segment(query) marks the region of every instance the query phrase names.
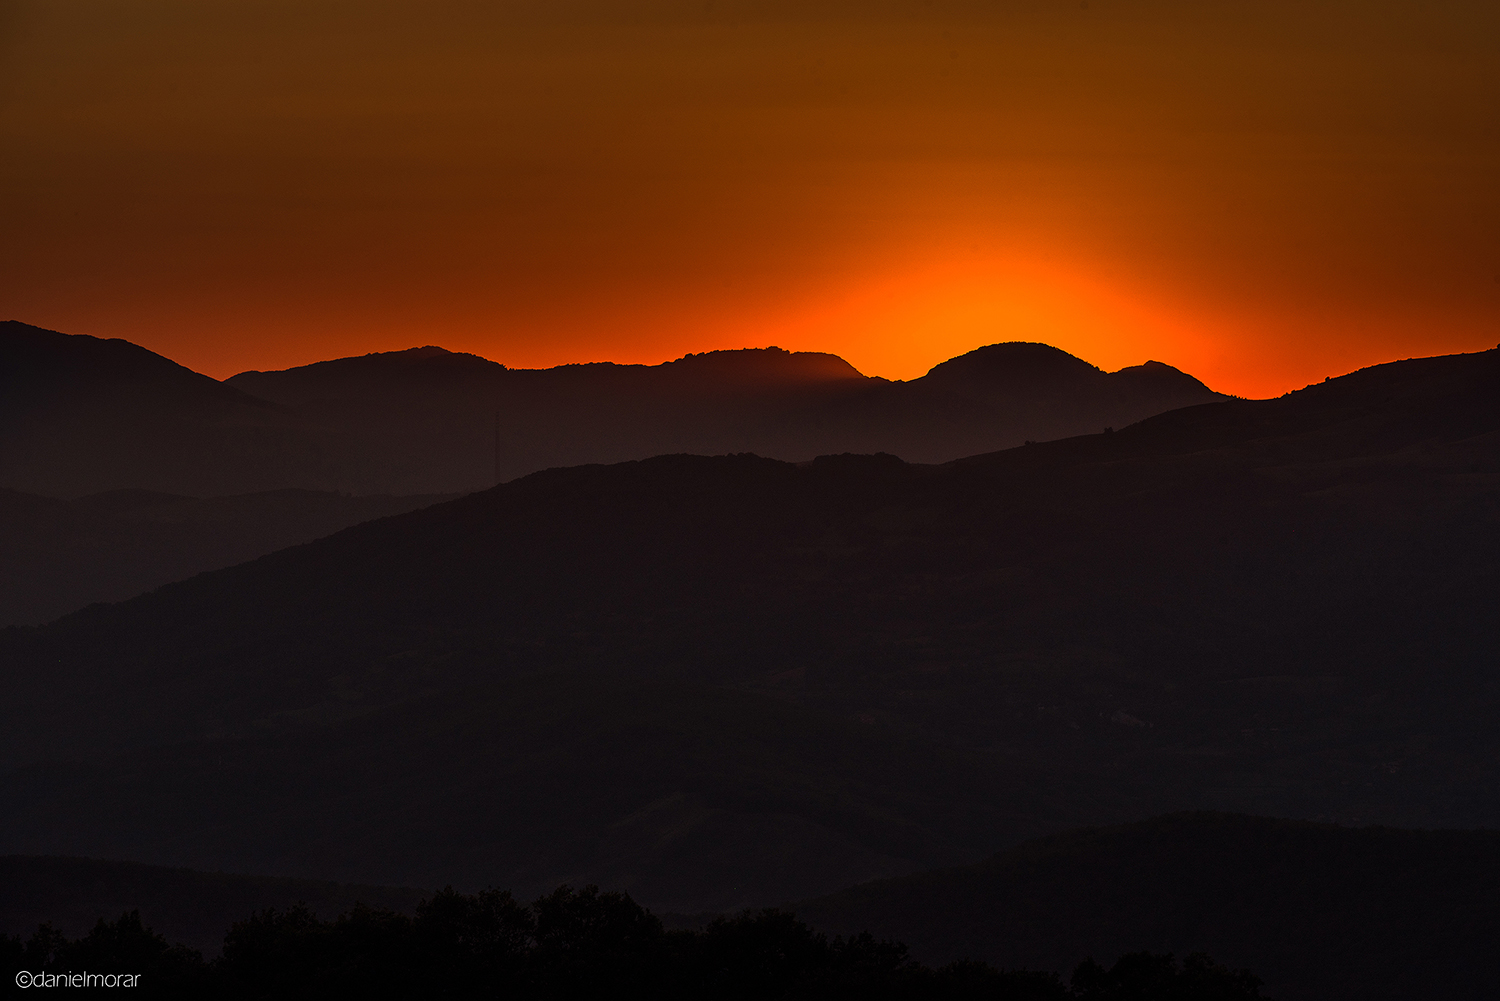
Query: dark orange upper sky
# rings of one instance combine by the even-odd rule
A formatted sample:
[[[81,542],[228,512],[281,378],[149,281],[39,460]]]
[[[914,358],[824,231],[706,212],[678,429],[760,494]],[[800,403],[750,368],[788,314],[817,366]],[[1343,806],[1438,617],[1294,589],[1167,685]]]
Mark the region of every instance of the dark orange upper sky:
[[[1260,397],[1388,358],[1493,347],[1500,334],[1500,4],[1450,0],[1086,0],[790,0],[779,2],[583,0],[255,0],[0,0],[0,317],[137,341],[213,376],[432,342],[523,367],[586,360],[657,361],[708,348],[767,345],[835,351],[868,373],[905,378],[983,342],[1045,340],[1110,369],[1154,358],[1185,368],[1222,390]]]

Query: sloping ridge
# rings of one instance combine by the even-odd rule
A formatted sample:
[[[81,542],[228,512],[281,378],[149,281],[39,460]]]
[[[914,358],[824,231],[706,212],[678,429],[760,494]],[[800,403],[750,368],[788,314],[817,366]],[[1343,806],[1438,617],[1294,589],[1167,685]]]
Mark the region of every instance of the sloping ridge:
[[[141,490],[110,491],[66,501],[0,488],[0,626],[43,623],[97,602],[126,600],[171,582],[254,559],[269,552],[320,538],[353,524],[449,499],[443,496],[397,497],[290,490],[211,498],[198,498]]]
[[[129,342],[63,334],[11,321],[0,324],[0,369],[4,392],[0,408],[0,483],[11,488],[45,494],[80,495],[106,489],[146,489],[188,494],[223,493],[297,485],[316,467],[318,449],[299,420],[283,408],[220,383]]]
[[[412,392],[451,391],[457,386],[484,385],[503,377],[507,367],[473,354],[454,352],[431,345],[410,349],[329,360],[276,372],[247,371],[228,378],[224,383],[255,396],[288,406],[302,406],[322,400],[387,396],[393,392],[403,395]]]
[[[160,405],[164,398],[184,404],[217,407],[227,412],[240,407],[253,411],[269,409],[265,401],[193,371],[154,352],[124,340],[65,334],[12,320],[0,322],[0,407],[16,416],[41,399],[54,408],[99,406],[98,393],[110,394],[102,405],[120,407],[128,393],[137,406]]]

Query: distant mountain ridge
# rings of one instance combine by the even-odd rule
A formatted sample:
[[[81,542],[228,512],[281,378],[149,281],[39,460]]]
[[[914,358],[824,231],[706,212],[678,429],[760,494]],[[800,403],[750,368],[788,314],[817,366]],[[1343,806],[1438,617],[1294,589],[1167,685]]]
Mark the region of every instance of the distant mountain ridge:
[[[837,355],[766,348],[691,354],[661,365],[579,364],[539,370],[517,369],[433,346],[326,361],[278,372],[245,372],[219,383],[128,342],[62,334],[7,320],[0,332],[0,488],[67,498],[116,489],[141,489],[203,497],[287,489],[399,495],[467,492],[545,468],[645,458],[656,454],[756,454],[793,461],[839,452],[887,452],[915,462],[939,462],[1022,443],[1121,427],[1165,410],[1222,399],[1195,379],[1158,362],[1109,374],[1046,345],[1014,343],[982,348],[936,367],[928,376],[905,383],[865,377]]]
[[[390,385],[399,386],[414,373],[439,380],[455,375],[471,378],[493,377],[503,372],[521,374],[551,373],[579,377],[650,379],[654,376],[669,376],[680,388],[714,390],[729,386],[792,385],[811,382],[870,381],[850,364],[836,355],[816,352],[792,352],[778,348],[722,350],[687,354],[680,358],[655,365],[602,362],[562,364],[549,369],[516,369],[468,352],[453,352],[433,344],[409,349],[332,359],[284,370],[242,372],[224,381],[255,395],[285,403],[299,401],[311,393],[325,392],[336,398],[350,394],[359,395],[383,378]]]
[[[0,325],[0,492],[7,527],[0,541],[0,625],[41,622],[99,600],[118,600],[181,577],[248,559],[372,517],[430,503],[439,491],[459,493],[541,468],[679,452],[710,454],[749,451],[799,460],[823,451],[898,451],[918,459],[945,459],[1010,443],[1118,424],[1176,405],[1218,398],[1190,377],[1156,362],[1110,375],[1046,345],[1000,344],[943,363],[924,379],[901,385],[865,377],[837,355],[770,348],[693,354],[659,365],[584,364],[526,371],[434,346],[326,361],[281,372],[248,372],[221,383],[129,342],[60,334],[11,321]],[[90,498],[125,491],[162,496],[153,514],[107,512]]]
[[[772,348],[708,352],[653,366],[601,363],[518,370],[433,348],[331,361],[281,372],[241,373],[226,383],[338,428],[351,438],[377,439],[398,455],[422,455],[429,477],[457,481],[487,460],[498,465],[500,480],[544,468],[626,460],[661,454],[754,454],[800,462],[820,454],[887,452],[915,462],[939,462],[1035,440],[1047,440],[1129,424],[1167,409],[1224,399],[1188,375],[1156,362],[1110,374],[1050,346],[1017,342],[981,348],[937,366],[925,377],[905,383],[863,376],[837,356]],[[442,444],[418,449],[417,440]]]

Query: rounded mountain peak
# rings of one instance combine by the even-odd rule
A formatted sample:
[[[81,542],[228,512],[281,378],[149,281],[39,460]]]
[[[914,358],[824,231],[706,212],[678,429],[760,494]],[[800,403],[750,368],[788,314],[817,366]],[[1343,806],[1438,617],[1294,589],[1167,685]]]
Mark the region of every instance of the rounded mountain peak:
[[[764,348],[719,350],[687,355],[661,366],[663,370],[691,378],[736,383],[793,383],[850,380],[865,380],[865,376],[838,355],[820,352],[790,351],[775,346]]]
[[[974,389],[1009,389],[1028,388],[1102,376],[1102,370],[1064,351],[1046,344],[1016,341],[984,346],[934,366],[920,381],[935,386]]]

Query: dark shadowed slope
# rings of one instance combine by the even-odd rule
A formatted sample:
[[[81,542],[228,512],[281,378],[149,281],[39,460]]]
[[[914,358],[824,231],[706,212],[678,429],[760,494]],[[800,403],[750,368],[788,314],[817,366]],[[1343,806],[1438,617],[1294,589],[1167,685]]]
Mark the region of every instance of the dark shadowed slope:
[[[294,490],[202,499],[137,490],[114,491],[67,501],[0,489],[0,626],[42,623],[96,602],[119,601],[201,572],[230,566],[282,548],[307,542],[357,523],[429,505],[449,497],[352,496],[322,492]]]
[[[1216,403],[1172,412],[1128,428],[923,468],[880,456],[837,456],[798,466],[748,456],[686,457],[550,471],[30,630],[0,636],[4,685],[29,712],[6,719],[0,796],[14,805],[0,846],[423,886],[437,877],[531,887],[592,878],[678,911],[793,898],[801,887],[973,858],[1048,829],[1202,807],[1359,822],[1441,826],[1500,824],[1500,692],[1494,684],[1500,544],[1500,351],[1383,365],[1272,401]]]
[[[924,378],[906,384],[866,378],[836,356],[771,349],[710,352],[655,366],[599,364],[515,371],[475,357],[429,348],[332,361],[283,372],[245,372],[228,383],[296,410],[360,443],[369,455],[399,456],[405,467],[385,489],[405,489],[418,482],[487,487],[497,465],[501,480],[549,467],[627,460],[672,453],[717,454],[743,452],[796,461],[839,452],[890,452],[910,461],[932,462],[1127,424],[1163,411],[1220,398],[1190,376],[1156,362],[1110,374],[1046,345],[1014,343],[986,347],[940,365]],[[354,477],[382,477],[371,458]]]
[[[1500,938],[1500,832],[1361,829],[1223,814],[1201,813],[1170,816],[1128,826],[1073,832],[1023,844],[976,865],[876,882],[794,907],[800,918],[832,932],[866,931],[906,941],[916,956],[932,964],[968,956],[1000,965],[1066,970],[1088,955],[1108,963],[1124,952],[1147,950],[1183,955],[1204,950],[1232,967],[1250,967],[1266,980],[1267,995],[1286,1001],[1480,998],[1494,993],[1493,953]]]
[[[912,461],[936,461],[1125,424],[1162,411],[1219,398],[1195,379],[1156,362],[1110,375],[1045,345],[997,344],[946,363],[924,379],[902,384],[864,377],[837,356],[773,349],[708,352],[656,366],[596,364],[523,371],[433,347],[330,361],[282,372],[250,372],[220,384],[127,342],[61,334],[10,321],[0,324],[0,487],[64,498],[124,488],[203,496],[294,488],[351,493],[419,494],[468,492],[541,469],[673,453],[718,454],[746,451],[795,461],[834,452],[890,452]]]
[[[111,920],[128,911],[139,911],[144,923],[174,943],[183,942],[210,957],[217,953],[231,924],[272,906],[284,910],[301,902],[323,919],[332,919],[360,903],[410,913],[429,891],[196,871],[105,860],[50,856],[0,856],[0,934],[27,936],[45,921],[72,938],[85,934],[101,919]]]
[[[999,836],[1010,840],[1061,824],[1026,778],[999,771],[987,757],[754,693],[574,671],[483,682],[362,714],[289,714],[266,719],[253,735],[198,740],[84,763],[18,769],[0,779],[4,793],[39,805],[5,825],[5,850],[125,857],[190,866],[410,885],[505,886],[529,896],[563,883],[623,886],[641,899],[675,911],[734,910],[975,857]]]

